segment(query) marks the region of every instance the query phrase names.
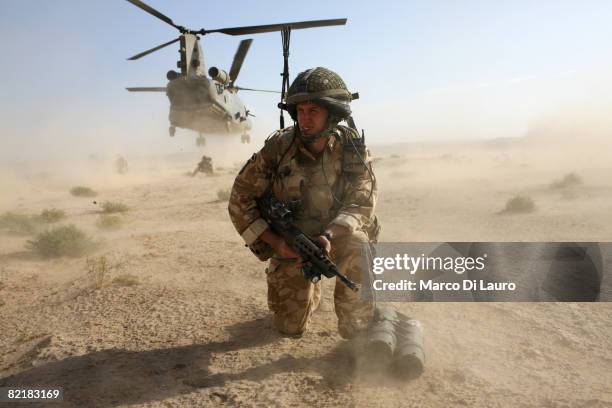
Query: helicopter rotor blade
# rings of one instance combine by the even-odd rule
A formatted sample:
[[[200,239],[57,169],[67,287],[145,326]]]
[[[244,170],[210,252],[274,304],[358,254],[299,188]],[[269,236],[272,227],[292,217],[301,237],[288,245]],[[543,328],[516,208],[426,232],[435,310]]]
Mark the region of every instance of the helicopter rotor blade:
[[[245,58],[252,43],[253,39],[247,39],[241,41],[238,47],[234,56],[233,60],[229,74],[230,79],[233,84],[236,80],[240,71]]]
[[[147,55],[159,50],[174,43],[179,41],[181,37],[179,37],[168,42],[157,46],[150,49],[137,54],[129,58],[126,59],[128,60],[136,60]]]
[[[297,29],[341,25],[345,25],[347,20],[346,17],[342,19],[337,19],[317,20],[287,23],[264,25],[226,28],[211,30],[201,30],[200,34],[205,34],[217,32],[230,35],[241,35],[262,33],[278,31],[282,31],[284,28],[288,27],[294,30]]]
[[[248,88],[236,86],[232,86],[231,89],[239,90],[252,91],[260,92],[275,93],[282,93],[279,91],[268,90],[258,89]]]
[[[166,87],[129,87],[125,88],[130,92],[166,92]]]
[[[139,0],[126,0],[137,7],[154,16],[168,24],[176,28],[181,32],[185,30],[185,28],[181,26],[176,25],[170,18],[143,2]]]

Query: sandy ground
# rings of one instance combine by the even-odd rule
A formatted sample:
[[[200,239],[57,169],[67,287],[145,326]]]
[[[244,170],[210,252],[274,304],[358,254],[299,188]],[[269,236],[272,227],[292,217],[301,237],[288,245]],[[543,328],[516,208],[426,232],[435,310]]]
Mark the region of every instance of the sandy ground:
[[[110,162],[98,159],[60,165],[6,165],[0,170],[0,211],[19,211],[31,214],[53,207],[67,211],[67,222],[78,225],[99,243],[93,251],[80,258],[41,259],[26,249],[28,236],[0,233],[0,385],[61,386],[65,388],[65,406],[276,406],[437,407],[460,406],[493,407],[612,407],[612,303],[432,303],[394,304],[397,308],[422,321],[426,332],[427,370],[418,380],[400,381],[390,376],[375,377],[352,368],[346,343],[336,333],[330,282],[326,280],[324,300],[308,333],[299,339],[282,338],[272,330],[266,303],[264,266],[245,248],[228,219],[226,202],[217,200],[217,190],[230,188],[236,169],[232,163],[217,171],[218,176],[184,176],[198,161],[197,154],[130,159],[130,172],[122,177],[113,173]],[[612,161],[602,144],[562,145],[557,141],[526,141],[373,147],[380,190],[378,213],[383,226],[382,241],[612,241]],[[121,228],[108,232],[95,227],[101,210],[90,198],[72,197],[67,190],[80,183],[100,192],[95,201],[121,201],[130,206]],[[537,209],[530,214],[499,215],[507,200],[519,193],[533,198]],[[585,182],[573,188],[552,189],[550,184],[575,171]],[[109,261],[106,273],[97,282],[87,267],[104,256]],[[128,286],[124,275],[129,274],[138,284]],[[247,154],[235,158],[235,163],[248,159]]]

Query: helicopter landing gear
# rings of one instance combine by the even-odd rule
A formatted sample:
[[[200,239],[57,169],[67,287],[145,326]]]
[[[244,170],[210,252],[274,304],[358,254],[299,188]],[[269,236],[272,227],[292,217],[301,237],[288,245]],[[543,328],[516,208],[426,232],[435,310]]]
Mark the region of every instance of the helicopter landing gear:
[[[204,146],[206,144],[206,140],[202,134],[200,133],[198,137],[196,139],[196,146]]]
[[[175,136],[176,128],[174,126],[170,126],[169,129],[169,135],[170,137],[174,137]]]
[[[242,135],[241,136],[241,141],[244,145],[245,143],[247,144],[251,142],[251,139],[249,134],[244,134]]]

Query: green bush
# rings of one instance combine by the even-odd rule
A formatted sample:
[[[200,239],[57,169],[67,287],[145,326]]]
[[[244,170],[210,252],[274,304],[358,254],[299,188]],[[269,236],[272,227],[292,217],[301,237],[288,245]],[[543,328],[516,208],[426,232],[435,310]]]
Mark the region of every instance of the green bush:
[[[39,217],[39,218],[42,222],[49,223],[54,223],[66,218],[66,215],[65,211],[59,209],[53,208],[49,209],[43,209]]]
[[[101,214],[96,224],[96,226],[101,229],[106,229],[108,230],[117,229],[121,227],[123,223],[123,219],[119,216],[113,215]]]
[[[102,256],[94,259],[87,259],[86,263],[87,271],[87,276],[90,282],[90,286],[94,289],[99,289],[105,286],[109,279],[110,275],[110,266],[106,256]]]
[[[76,257],[82,255],[88,250],[93,247],[93,241],[82,231],[73,225],[67,225],[54,228],[43,232],[39,234],[32,240],[28,241],[27,245],[28,249],[44,257],[52,257],[71,256]]]
[[[11,212],[6,212],[0,216],[0,229],[10,233],[23,234],[34,234],[40,229],[40,221],[35,217],[28,215]]]
[[[88,187],[82,186],[76,186],[71,189],[70,192],[73,196],[82,197],[93,197],[97,196],[97,192]]]
[[[530,197],[526,196],[517,196],[508,200],[505,207],[501,212],[502,214],[517,213],[527,213],[531,212],[535,210],[535,206],[534,202]]]
[[[129,208],[126,204],[119,202],[105,201],[107,202],[104,202],[100,205],[104,213],[108,214],[113,213],[118,213],[125,212],[129,210]]]
[[[231,189],[219,189],[217,192],[217,196],[219,201],[229,201],[231,194]]]

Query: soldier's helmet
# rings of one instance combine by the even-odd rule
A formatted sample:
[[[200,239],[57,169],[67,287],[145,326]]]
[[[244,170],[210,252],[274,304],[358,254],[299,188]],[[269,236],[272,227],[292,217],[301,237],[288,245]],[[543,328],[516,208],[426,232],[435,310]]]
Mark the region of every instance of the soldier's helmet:
[[[286,107],[293,120],[297,121],[297,105],[300,103],[314,103],[326,107],[335,118],[339,121],[348,118],[351,114],[350,104],[351,100],[351,94],[348,90],[346,85],[340,76],[331,70],[321,67],[317,67],[299,73],[290,86],[287,93],[286,100]]]

